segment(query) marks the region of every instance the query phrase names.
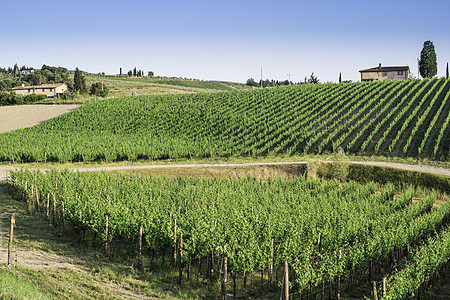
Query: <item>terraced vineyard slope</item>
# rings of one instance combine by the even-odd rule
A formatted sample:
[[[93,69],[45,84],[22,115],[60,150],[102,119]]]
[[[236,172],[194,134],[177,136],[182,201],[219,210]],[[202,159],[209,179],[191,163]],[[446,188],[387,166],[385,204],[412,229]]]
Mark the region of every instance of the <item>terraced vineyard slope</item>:
[[[449,161],[450,80],[436,78],[429,80],[389,81],[370,83],[304,85],[231,92],[129,97],[101,101],[87,105],[74,112],[51,120],[38,126],[0,135],[0,160],[15,162],[54,161],[71,161],[155,159],[203,157],[255,156],[329,153],[341,148],[348,154],[392,156]]]

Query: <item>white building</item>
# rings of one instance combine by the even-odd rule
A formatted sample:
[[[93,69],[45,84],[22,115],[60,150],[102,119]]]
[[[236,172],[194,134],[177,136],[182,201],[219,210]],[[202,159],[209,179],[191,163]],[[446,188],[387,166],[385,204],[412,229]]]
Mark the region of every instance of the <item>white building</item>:
[[[68,88],[66,84],[62,83],[59,83],[55,84],[46,84],[34,86],[26,86],[22,84],[21,86],[15,87],[11,89],[14,90],[16,94],[19,94],[25,96],[31,94],[45,95],[50,98],[55,97],[60,94],[64,93]]]
[[[409,66],[396,66],[382,67],[380,62],[378,67],[368,69],[360,70],[361,76],[361,82],[371,81],[392,80],[405,80],[409,78],[410,71]]]

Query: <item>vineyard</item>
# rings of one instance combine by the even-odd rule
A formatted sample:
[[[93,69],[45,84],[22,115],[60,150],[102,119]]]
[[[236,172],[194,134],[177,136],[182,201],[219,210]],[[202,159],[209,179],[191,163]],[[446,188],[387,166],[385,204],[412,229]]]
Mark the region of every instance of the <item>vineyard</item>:
[[[0,160],[12,162],[83,161],[111,161],[145,159],[197,158],[218,157],[321,154],[332,153],[341,148],[348,155],[372,155],[448,161],[450,144],[449,134],[450,108],[450,80],[433,79],[342,84],[303,85],[230,92],[128,97],[104,100],[84,106],[74,112],[51,120],[41,125],[0,135]]]
[[[179,284],[198,276],[208,278],[211,285],[220,280],[225,295],[229,285],[236,294],[236,281],[241,280],[241,289],[245,290],[254,274],[260,274],[261,283],[279,291],[276,283],[290,282],[290,292],[295,298],[328,296],[334,298],[360,284],[363,278],[375,280],[385,277],[375,290],[386,299],[399,299],[415,295],[450,258],[450,229],[448,225],[450,202],[448,195],[409,187],[399,190],[390,184],[379,186],[372,183],[361,185],[351,182],[341,184],[337,181],[307,180],[302,177],[286,180],[277,178],[261,181],[251,177],[240,179],[214,179],[147,177],[63,171],[36,172],[21,170],[12,173],[11,183],[27,202],[29,213],[46,212],[48,220],[63,227],[65,231],[76,232],[82,239],[91,233],[108,254],[110,245],[122,243],[135,245],[138,258],[138,267],[142,267],[142,254],[150,256],[145,264],[151,264],[155,256],[167,261],[168,267],[179,268]]]

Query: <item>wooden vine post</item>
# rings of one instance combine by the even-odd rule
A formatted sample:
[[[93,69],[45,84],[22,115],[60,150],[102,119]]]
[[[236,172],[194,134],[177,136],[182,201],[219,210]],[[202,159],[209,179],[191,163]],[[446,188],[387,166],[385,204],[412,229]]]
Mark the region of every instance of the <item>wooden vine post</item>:
[[[25,192],[23,193],[22,194],[22,199],[25,200],[26,199],[27,187],[27,181],[25,181],[25,185],[24,188]]]
[[[317,249],[318,247],[317,252],[320,253],[321,239],[321,233],[319,232],[317,244]]]
[[[182,231],[180,231],[179,248],[179,257],[180,261],[179,266],[179,283],[181,286],[182,282],[183,266],[182,256],[183,258],[183,235]]]
[[[31,186],[31,193],[30,198],[28,197],[26,197],[27,202],[28,214],[32,214],[32,199],[34,192],[34,188],[32,184]]]
[[[324,300],[325,298],[325,279],[323,279],[322,282],[322,288],[321,299]]]
[[[49,204],[50,196],[51,195],[47,194],[46,210],[46,219],[48,222],[49,218]]]
[[[53,197],[53,214],[52,218],[53,216],[52,222],[53,226],[56,226],[56,199],[54,194]]]
[[[177,223],[175,218],[174,220],[174,232],[173,249],[173,259],[172,257],[173,262],[173,266],[175,267],[177,259],[177,250],[176,246],[177,242]]]
[[[271,260],[269,265],[268,276],[268,284],[270,285],[272,284],[273,276],[273,250],[274,240],[272,237],[271,242]]]
[[[234,272],[233,277],[233,299],[236,299],[237,292],[236,291],[236,275]]]
[[[65,214],[64,201],[61,202],[62,219],[63,232],[65,233],[66,231]]]
[[[140,225],[139,232],[138,250],[138,269],[141,270],[142,270],[142,241],[143,229],[143,225]]]
[[[10,268],[12,264],[12,248],[13,238],[13,234],[15,223],[15,216],[14,212],[11,216],[10,231],[9,241],[8,246],[8,266],[6,267]]]
[[[383,277],[382,284],[382,297],[385,298],[386,296],[386,277]]]
[[[37,206],[38,214],[40,214],[40,208],[39,197],[37,185],[35,189],[36,197],[36,202]]]
[[[107,214],[105,217],[106,222],[105,227],[105,247],[104,252],[105,250],[105,256],[108,256],[108,227],[109,219]]]
[[[378,300],[377,292],[376,281],[372,281],[373,289],[374,300]]]
[[[227,258],[226,245],[224,246],[223,263],[223,272],[222,291],[222,298],[223,300],[227,299],[227,282],[228,278],[227,269]]]
[[[286,300],[289,300],[289,268],[287,260],[285,260],[284,263],[284,295]]]
[[[341,296],[341,277],[339,274],[337,281],[337,299],[340,300]],[[341,260],[342,256],[342,248],[340,248],[339,253],[339,260]]]

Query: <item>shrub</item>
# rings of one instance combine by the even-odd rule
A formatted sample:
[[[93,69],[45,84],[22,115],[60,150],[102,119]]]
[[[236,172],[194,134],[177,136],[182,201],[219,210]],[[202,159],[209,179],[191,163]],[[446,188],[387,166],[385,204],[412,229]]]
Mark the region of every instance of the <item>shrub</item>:
[[[18,104],[22,104],[23,102],[23,98],[21,95],[17,95],[15,92],[11,91],[0,91],[0,105],[2,106]]]
[[[27,95],[23,98],[24,103],[33,103],[42,100],[47,99],[47,97],[48,96],[44,95],[33,94],[35,93]]]
[[[102,97],[106,97],[108,93],[108,90],[105,85],[104,85],[100,82],[95,82],[97,83],[93,83],[90,89],[90,94],[93,95]]]

